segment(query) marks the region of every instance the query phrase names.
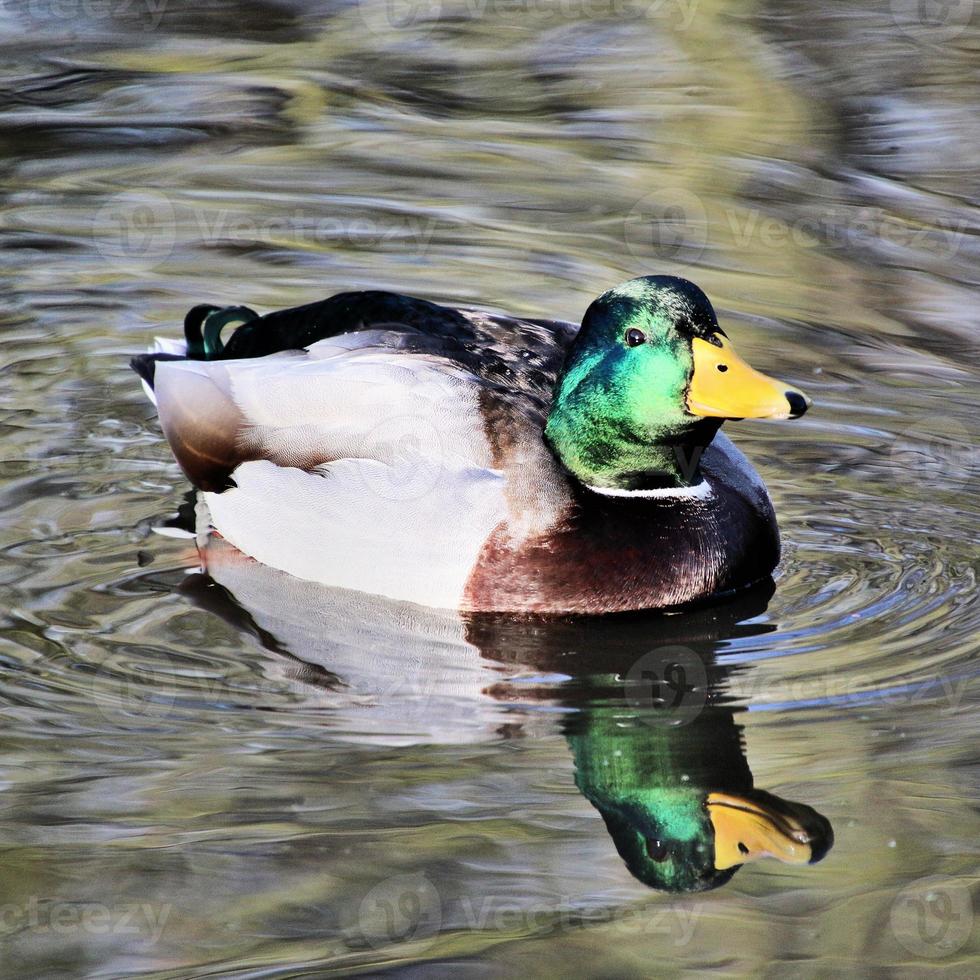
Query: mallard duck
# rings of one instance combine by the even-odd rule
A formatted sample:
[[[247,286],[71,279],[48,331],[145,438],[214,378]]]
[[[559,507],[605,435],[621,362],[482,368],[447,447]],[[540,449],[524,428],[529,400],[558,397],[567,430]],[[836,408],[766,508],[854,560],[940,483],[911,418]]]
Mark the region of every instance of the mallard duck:
[[[158,340],[155,350],[132,361],[157,407],[162,429],[184,474],[203,492],[215,529],[245,554],[301,578],[440,608],[480,611],[603,613],[686,605],[767,579],[779,559],[779,538],[770,498],[757,472],[719,429],[726,418],[799,418],[811,403],[801,391],[756,372],[737,355],[701,288],[681,278],[646,275],[605,292],[590,305],[580,325],[445,307],[389,292],[346,292],[317,303],[260,316],[246,307],[197,306],[186,316],[184,342]]]

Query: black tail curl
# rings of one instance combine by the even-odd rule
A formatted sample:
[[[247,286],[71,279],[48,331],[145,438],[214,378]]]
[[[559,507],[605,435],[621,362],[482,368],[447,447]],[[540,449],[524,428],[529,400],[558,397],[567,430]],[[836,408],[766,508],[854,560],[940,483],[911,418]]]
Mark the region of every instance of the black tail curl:
[[[188,360],[214,360],[222,357],[225,348],[220,334],[229,325],[241,326],[258,318],[258,314],[246,306],[219,307],[207,304],[199,304],[188,312],[184,321],[184,331],[186,343],[186,354],[150,353],[135,356],[130,361],[130,366],[147,384],[150,388],[154,389],[156,365],[159,361]]]
[[[234,306],[221,308],[207,304],[199,304],[191,309],[185,317],[184,330],[187,347],[187,359],[212,360],[220,358],[224,350],[221,334],[225,327],[232,325],[238,327],[258,318],[258,314],[253,310],[244,306]]]

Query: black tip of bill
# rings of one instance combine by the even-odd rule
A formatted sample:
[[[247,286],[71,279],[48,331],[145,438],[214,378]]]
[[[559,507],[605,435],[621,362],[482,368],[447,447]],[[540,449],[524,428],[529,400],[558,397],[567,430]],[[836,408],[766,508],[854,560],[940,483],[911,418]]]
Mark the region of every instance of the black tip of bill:
[[[790,419],[796,419],[805,414],[809,407],[810,403],[803,395],[798,392],[792,391],[786,391],[785,395],[790,406]]]

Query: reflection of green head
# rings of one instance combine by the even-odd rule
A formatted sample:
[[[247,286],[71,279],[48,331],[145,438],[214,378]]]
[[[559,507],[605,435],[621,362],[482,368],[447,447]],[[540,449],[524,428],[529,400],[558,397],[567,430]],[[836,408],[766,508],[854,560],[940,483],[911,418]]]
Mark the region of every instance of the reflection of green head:
[[[715,888],[729,880],[742,863],[770,855],[793,864],[820,860],[834,839],[828,822],[809,807],[785,801],[752,788],[752,777],[742,751],[740,733],[729,708],[707,707],[690,726],[661,727],[628,710],[604,707],[583,710],[570,724],[567,736],[575,757],[577,786],[600,812],[617,849],[633,876],[651,887],[672,892],[694,892]]]
[[[617,849],[632,874],[649,887],[672,892],[694,892],[718,887],[730,879],[738,866],[718,871],[713,866],[712,828],[705,805],[705,793],[696,790],[650,791],[646,799],[620,800],[586,794],[601,813]]]
[[[732,791],[749,788],[752,778],[739,746],[739,731],[732,720],[731,712],[706,709],[690,726],[661,727],[633,712],[608,707],[583,710],[568,736],[575,757],[577,785],[603,817],[619,853],[634,876],[651,887],[674,892],[691,892],[714,888],[730,879],[735,869],[715,870],[714,863],[713,830],[705,804],[707,794],[720,777]]]

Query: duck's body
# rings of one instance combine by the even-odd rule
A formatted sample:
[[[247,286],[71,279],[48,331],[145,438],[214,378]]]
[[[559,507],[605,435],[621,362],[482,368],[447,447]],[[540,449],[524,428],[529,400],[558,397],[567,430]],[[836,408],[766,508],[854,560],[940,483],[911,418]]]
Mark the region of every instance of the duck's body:
[[[596,398],[623,400],[624,363],[634,370],[633,340],[600,358],[579,328],[560,321],[525,320],[445,307],[388,293],[364,291],[249,320],[221,347],[220,323],[254,313],[196,308],[185,323],[189,346],[165,342],[133,363],[155,395],[163,429],[181,467],[204,494],[216,529],[244,553],[302,578],[433,606],[471,611],[603,612],[677,606],[751,584],[769,575],[778,560],[778,532],[766,489],[744,456],[717,431],[720,417],[688,416],[677,439],[644,436],[670,458],[650,465],[628,419],[601,417],[608,431],[596,427]],[[697,319],[699,290],[695,293],[685,316]],[[711,326],[694,324],[695,334],[713,337]],[[635,295],[604,294],[633,304]]]

